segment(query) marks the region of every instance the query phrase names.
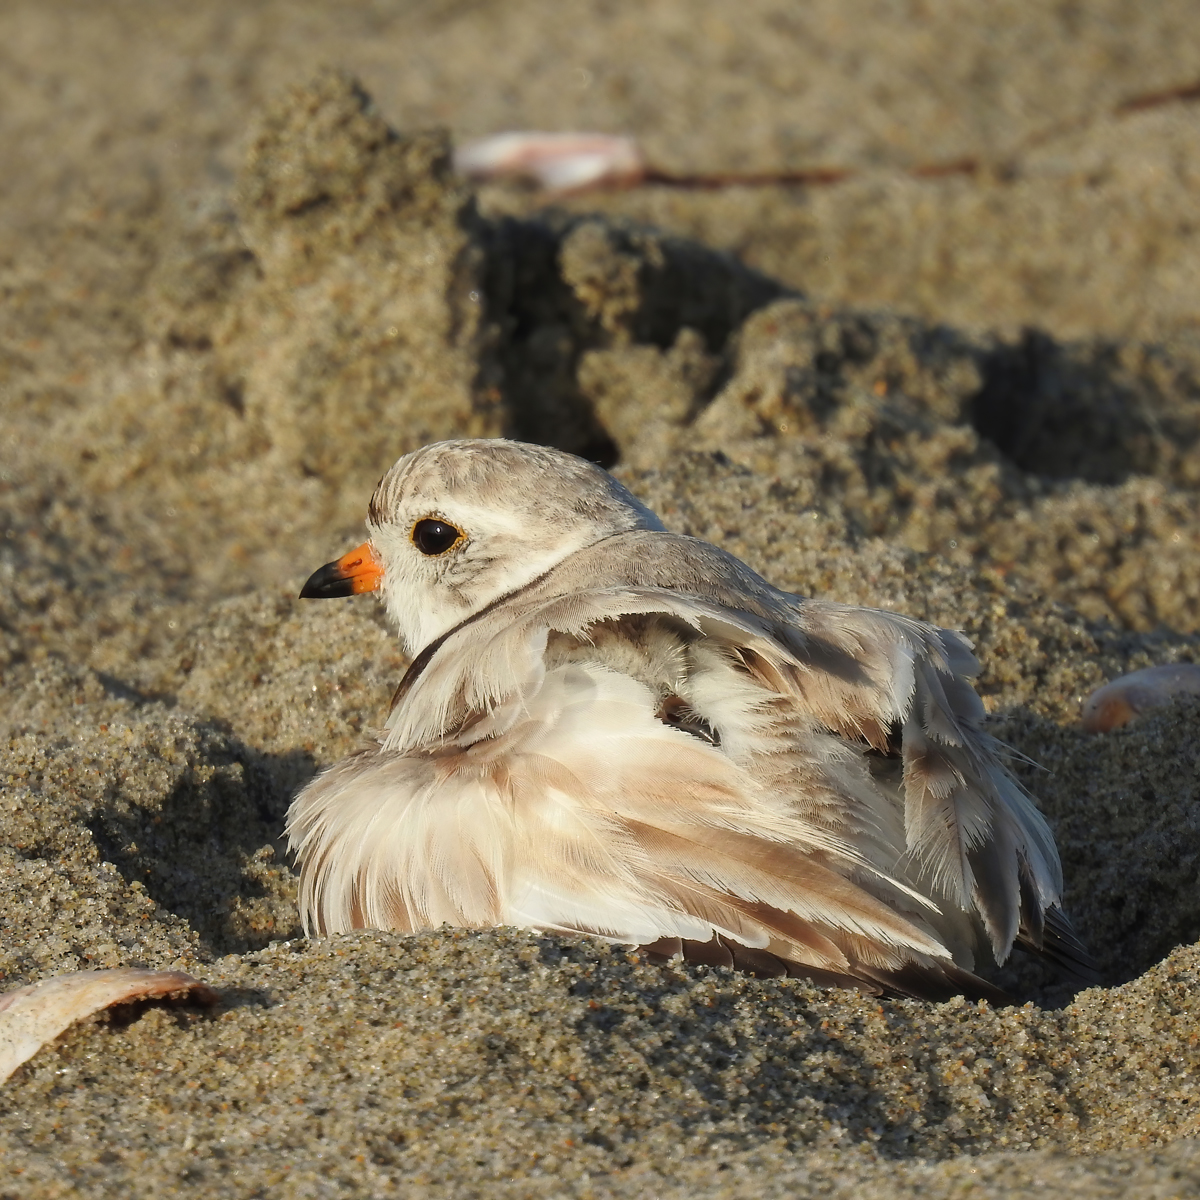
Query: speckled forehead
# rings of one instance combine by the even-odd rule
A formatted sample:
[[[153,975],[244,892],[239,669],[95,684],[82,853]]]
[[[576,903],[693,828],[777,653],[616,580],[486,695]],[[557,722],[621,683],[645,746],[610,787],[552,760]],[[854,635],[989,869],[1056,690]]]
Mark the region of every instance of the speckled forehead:
[[[404,458],[381,479],[370,502],[367,514],[373,523],[380,524],[394,516],[401,502],[436,505],[452,501],[471,506],[514,511],[542,510],[559,498],[568,504],[575,499],[580,483],[566,464],[535,454],[516,452],[517,448],[503,443],[486,446],[432,447]]]
[[[442,491],[440,466],[436,459],[432,461],[428,450],[414,452],[399,460],[379,481],[368,505],[368,521],[374,525],[382,525],[395,516],[402,497],[409,495],[415,496],[422,492]]]
[[[395,518],[403,507],[439,512],[444,505],[505,509],[521,499],[521,489],[512,486],[512,470],[506,473],[472,455],[459,454],[436,457],[427,456],[422,460],[402,461],[379,482],[368,507],[369,522],[378,525]]]
[[[486,510],[497,516],[504,513],[544,521],[571,523],[582,518],[622,527],[645,526],[658,527],[658,521],[605,472],[573,456],[547,448],[495,441],[447,443],[424,448],[399,461],[379,483],[368,507],[369,522],[378,526],[396,518],[402,507],[428,507],[431,514],[444,508]]]

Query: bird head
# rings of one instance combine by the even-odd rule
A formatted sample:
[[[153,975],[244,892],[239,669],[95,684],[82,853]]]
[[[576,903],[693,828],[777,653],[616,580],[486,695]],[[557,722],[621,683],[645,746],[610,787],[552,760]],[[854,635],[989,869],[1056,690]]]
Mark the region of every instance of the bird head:
[[[577,551],[616,534],[637,529],[663,529],[658,518],[604,470],[580,458],[558,450],[500,439],[435,442],[403,457],[381,479],[368,506],[368,541],[313,573],[299,594],[304,598],[331,598],[378,591],[410,655],[415,653],[458,624],[549,571]]]

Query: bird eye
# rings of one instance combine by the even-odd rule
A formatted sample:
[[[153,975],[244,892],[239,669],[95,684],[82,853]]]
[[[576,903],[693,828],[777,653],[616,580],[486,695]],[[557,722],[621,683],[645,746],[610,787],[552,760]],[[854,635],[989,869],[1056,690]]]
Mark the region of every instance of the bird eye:
[[[416,522],[412,528],[411,539],[414,545],[426,556],[435,556],[443,554],[451,548],[464,536],[460,530],[445,521],[432,518],[425,518]]]

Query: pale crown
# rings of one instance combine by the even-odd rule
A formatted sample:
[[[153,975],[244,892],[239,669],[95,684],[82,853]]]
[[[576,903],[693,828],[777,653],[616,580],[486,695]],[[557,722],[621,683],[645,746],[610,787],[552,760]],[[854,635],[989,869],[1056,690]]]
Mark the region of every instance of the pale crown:
[[[369,506],[369,538],[382,566],[381,596],[409,652],[413,654],[487,605],[535,579],[577,551],[615,534],[636,529],[663,529],[658,518],[601,468],[556,450],[498,439],[449,441],[426,447],[401,458],[379,483]]]

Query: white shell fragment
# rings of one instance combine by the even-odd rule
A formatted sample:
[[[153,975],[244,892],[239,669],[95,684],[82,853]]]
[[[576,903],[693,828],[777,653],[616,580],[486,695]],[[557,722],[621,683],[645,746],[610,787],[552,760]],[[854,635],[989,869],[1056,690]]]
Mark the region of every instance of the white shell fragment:
[[[469,179],[486,180],[507,177],[527,178],[549,190],[566,192],[604,184],[634,184],[644,176],[646,165],[642,152],[633,138],[603,134],[517,132],[507,132],[471,142],[455,149],[454,168]]]
[[[1200,694],[1200,664],[1182,662],[1145,668],[1120,677],[1095,690],[1083,703],[1082,724],[1088,732],[1106,732],[1124,726],[1149,709],[1165,705],[1179,695]]]
[[[89,970],[54,976],[0,995],[0,1082],[4,1081],[43,1046],[61,1034],[79,1019],[118,1003],[189,993],[203,1004],[213,1004],[218,994],[208,985],[186,973],[135,968],[118,968],[102,970]]]

